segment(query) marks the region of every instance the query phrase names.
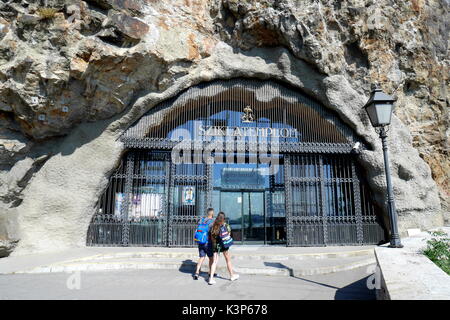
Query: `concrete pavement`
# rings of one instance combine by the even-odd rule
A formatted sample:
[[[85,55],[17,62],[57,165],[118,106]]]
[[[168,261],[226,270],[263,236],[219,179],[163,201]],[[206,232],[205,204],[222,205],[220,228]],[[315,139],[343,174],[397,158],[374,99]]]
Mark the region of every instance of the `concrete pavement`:
[[[295,277],[280,277],[253,275],[241,275],[240,279],[234,282],[229,281],[227,274],[219,274],[216,285],[210,287],[206,282],[206,273],[197,281],[193,280],[190,273],[181,270],[124,270],[116,271],[31,274],[7,274],[0,275],[0,299],[147,299],[238,299],[333,299],[375,299],[374,290],[368,289],[366,282],[373,269],[365,267],[352,270],[322,275]]]

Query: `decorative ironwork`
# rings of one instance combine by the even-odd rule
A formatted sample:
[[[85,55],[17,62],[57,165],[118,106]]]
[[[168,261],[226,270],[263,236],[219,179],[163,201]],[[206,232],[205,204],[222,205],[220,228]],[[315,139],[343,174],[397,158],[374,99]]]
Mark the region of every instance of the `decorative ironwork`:
[[[351,173],[353,182],[354,202],[356,216],[357,232],[357,240],[359,244],[363,244],[364,240],[363,228],[362,217],[361,198],[360,189],[360,183],[355,164],[352,160],[351,167]]]
[[[382,228],[377,218],[377,212],[367,192],[367,187],[364,187],[364,196],[365,206],[361,207],[360,182],[356,170],[355,158],[348,156],[302,154],[304,155],[285,155],[286,185],[286,196],[288,239],[288,246],[299,246],[341,245],[345,244],[352,245],[367,243],[377,243],[383,240]],[[370,236],[364,234],[369,231]]]
[[[321,143],[317,142],[311,143],[305,142],[291,143],[287,142],[283,143],[274,143],[268,140],[267,144],[268,148],[278,150],[283,153],[319,153],[342,154],[347,154],[352,153],[354,143]],[[171,150],[176,146],[181,144],[177,141],[161,140],[163,141],[156,141],[149,138],[142,139],[132,138],[122,138],[122,141],[127,148],[151,149],[164,150]],[[257,151],[259,144],[255,142],[247,142],[241,146],[236,142],[236,149],[242,150],[248,152]],[[209,142],[194,142],[184,141],[184,148],[189,149],[190,147],[194,148],[194,145],[199,146],[203,151],[209,144]]]
[[[294,152],[307,152],[309,144],[316,143],[320,146],[326,146],[327,151],[339,145],[351,144],[360,141],[351,128],[341,121],[338,116],[301,92],[290,89],[275,82],[245,79],[234,79],[212,82],[192,87],[176,97],[164,102],[148,112],[127,130],[123,134],[121,138],[130,147],[159,147],[163,145],[170,149],[170,143],[186,140],[195,141],[203,141],[211,136],[202,134],[204,129],[212,127],[227,128],[257,128],[264,138],[271,136],[273,131],[296,133],[293,135],[282,135],[277,140],[287,147],[287,151],[303,147],[307,150],[294,150]]]
[[[322,217],[323,231],[324,236],[323,240],[324,244],[328,244],[328,223],[327,218],[328,220],[327,213],[326,209],[327,207],[327,200],[325,196],[326,192],[325,191],[325,178],[324,176],[325,174],[323,162],[323,156],[319,156],[319,162],[320,184],[320,212]]]
[[[279,170],[274,174],[269,176],[269,181],[270,187],[267,193],[268,193],[266,197],[267,205],[268,219],[269,231],[267,235],[267,239],[268,243],[277,244],[282,243],[286,243],[287,237],[286,213],[285,188],[284,157],[280,157],[280,163]]]
[[[285,155],[284,160],[284,172],[285,190],[286,212],[286,218],[287,240],[287,246],[291,246],[295,244],[294,237],[293,223],[292,202],[292,186],[290,178],[291,166],[290,160],[290,156]]]
[[[122,234],[123,230],[121,216],[121,207],[114,204],[122,202],[124,194],[125,185],[126,155],[116,170],[112,175],[106,188],[99,201],[97,212],[93,217],[87,233],[87,245],[108,246],[121,246],[122,242]]]
[[[126,163],[127,163],[125,180],[124,197],[126,199],[123,203],[120,210],[122,225],[122,246],[128,246],[129,242],[129,231],[130,227],[129,222],[128,215],[131,193],[134,164],[134,153],[129,153],[127,157]]]
[[[254,121],[254,118],[252,108],[251,110],[250,106],[246,106],[244,109],[244,113],[241,117],[242,122],[245,123],[250,123]]]
[[[212,207],[212,201],[213,181],[213,167],[211,164],[207,164],[206,167],[207,182],[206,199],[207,206],[208,208]]]

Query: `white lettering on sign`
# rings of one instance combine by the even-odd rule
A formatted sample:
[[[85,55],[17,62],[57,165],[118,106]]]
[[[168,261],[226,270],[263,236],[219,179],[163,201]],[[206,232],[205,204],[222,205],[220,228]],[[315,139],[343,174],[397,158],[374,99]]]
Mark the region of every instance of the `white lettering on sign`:
[[[245,127],[239,127],[217,126],[208,126],[198,125],[198,133],[202,136],[240,137],[270,137],[291,138],[295,138],[299,135],[297,129],[293,128],[267,128]]]

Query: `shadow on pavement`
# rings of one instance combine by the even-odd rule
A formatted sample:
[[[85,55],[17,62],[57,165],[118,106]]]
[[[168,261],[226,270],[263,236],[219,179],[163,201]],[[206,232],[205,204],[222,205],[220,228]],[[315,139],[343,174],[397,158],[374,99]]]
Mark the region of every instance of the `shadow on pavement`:
[[[196,264],[196,262],[191,259],[185,259],[187,260],[183,260],[181,265],[178,270],[183,273],[187,273],[192,274],[195,272]]]
[[[285,265],[281,263],[275,262],[264,262],[265,265],[271,267],[288,270],[290,277],[301,280],[307,282],[335,289],[339,289],[339,288],[334,286],[307,279],[299,277],[294,275],[294,273],[293,269],[288,267]]]
[[[307,279],[300,277],[294,275],[293,269],[281,263],[275,262],[264,262],[265,265],[271,267],[288,270],[290,277],[329,288],[336,289],[335,300],[375,300],[376,298],[375,290],[370,290],[367,286],[367,280],[370,276],[370,275],[346,286],[341,288],[323,283]]]
[[[335,300],[376,300],[376,294],[374,289],[370,290],[367,286],[367,280],[370,276],[366,277],[337,290],[335,296]]]
[[[187,259],[182,261],[182,264],[178,270],[182,273],[186,273],[191,275],[192,277],[194,273],[196,268],[197,262],[192,260],[193,259]],[[206,281],[210,280],[209,279],[209,275],[208,271],[200,271],[199,278],[199,279],[202,278]],[[204,264],[202,266],[203,270],[205,268],[209,270],[208,264],[208,260],[205,260]],[[215,278],[220,279],[228,280],[228,278],[221,277],[221,276],[216,273]]]

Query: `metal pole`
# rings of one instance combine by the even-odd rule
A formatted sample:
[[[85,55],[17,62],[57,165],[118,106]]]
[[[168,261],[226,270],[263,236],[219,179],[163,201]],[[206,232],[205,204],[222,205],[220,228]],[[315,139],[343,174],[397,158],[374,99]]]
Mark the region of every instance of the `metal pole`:
[[[384,126],[380,128],[379,135],[382,141],[382,144],[384,156],[385,171],[387,187],[388,195],[388,209],[391,227],[391,236],[390,243],[389,247],[394,248],[401,248],[404,246],[401,244],[400,237],[398,231],[397,220],[397,216],[392,186],[390,169],[388,155],[387,136],[387,132]]]

